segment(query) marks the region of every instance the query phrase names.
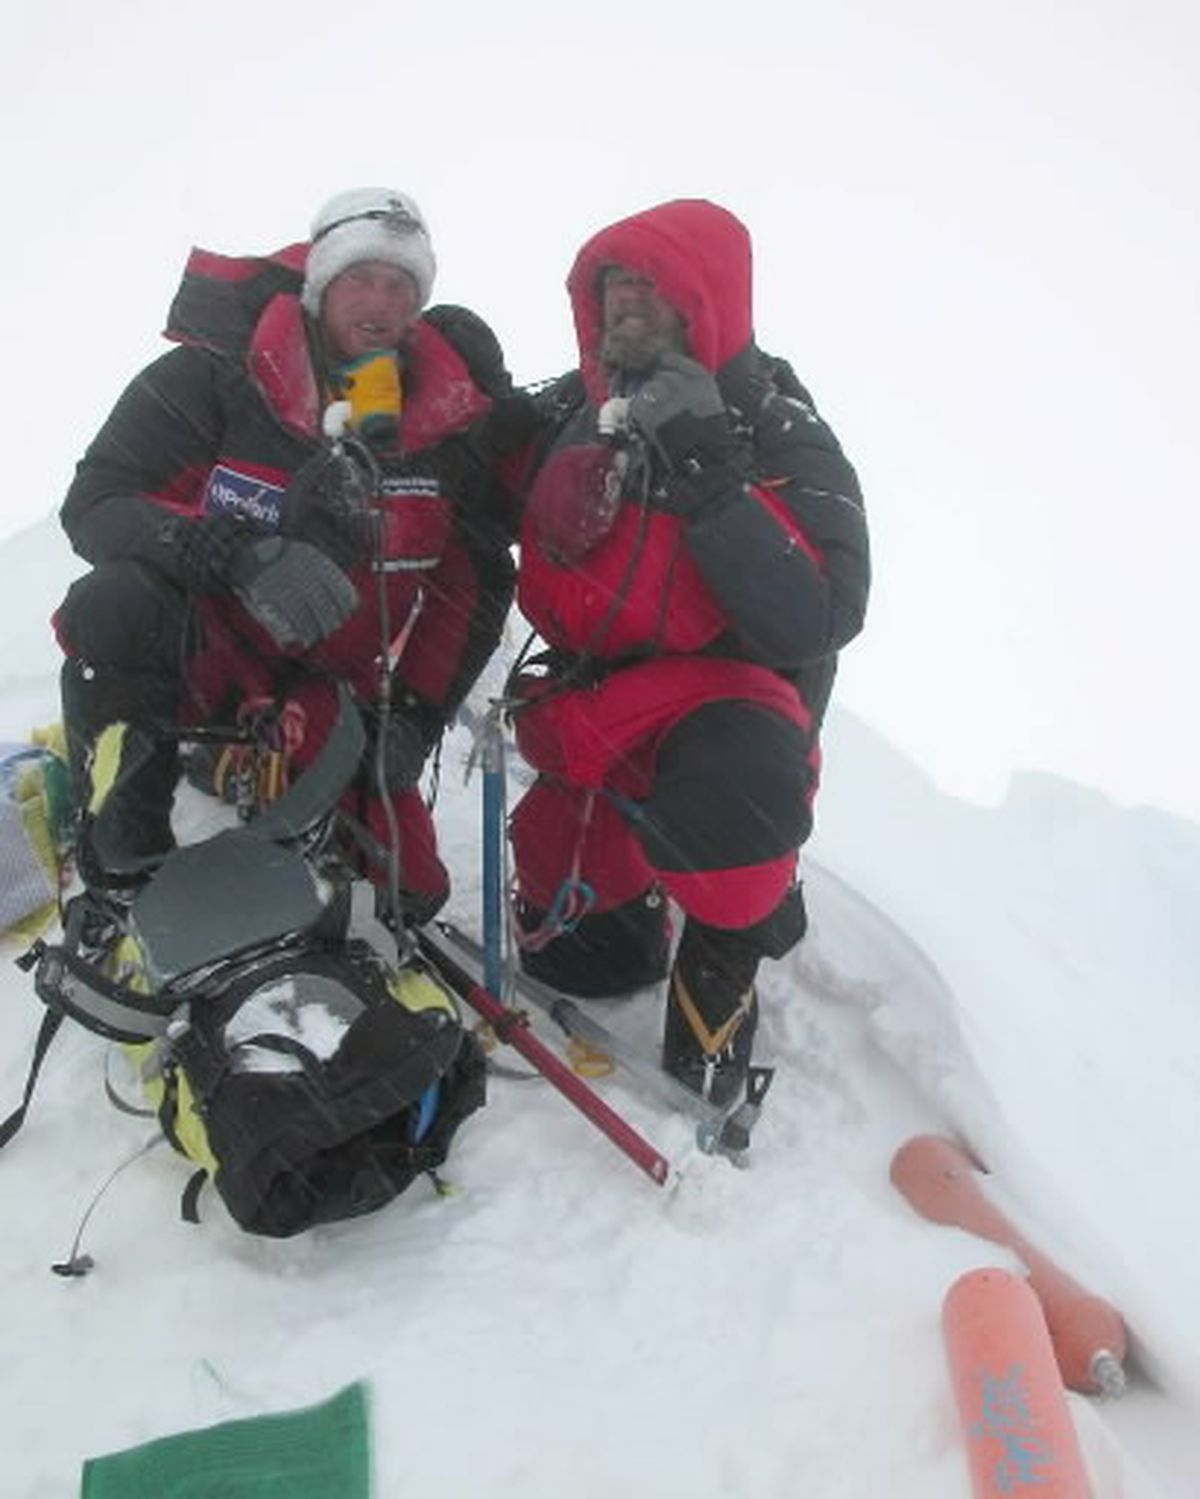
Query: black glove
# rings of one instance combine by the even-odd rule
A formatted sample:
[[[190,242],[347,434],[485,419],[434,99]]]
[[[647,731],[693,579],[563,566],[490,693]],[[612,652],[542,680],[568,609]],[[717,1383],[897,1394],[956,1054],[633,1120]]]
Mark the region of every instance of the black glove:
[[[375,709],[360,709],[369,738],[364,757],[374,785],[379,759],[380,734],[382,729],[383,774],[387,789],[392,792],[406,790],[417,784],[430,751],[440,736],[444,727],[441,716],[437,711],[416,701],[409,693],[401,701],[390,706],[385,725]]]
[[[282,649],[308,649],[337,630],[355,612],[359,601],[358,590],[337,564],[316,547],[306,542],[269,535],[242,547],[228,572],[229,584],[247,611],[267,630]]]
[[[213,592],[225,585],[234,559],[247,540],[258,534],[255,528],[242,517],[229,511],[193,518],[173,516],[160,535],[169,550],[171,562],[183,586],[195,593]]]
[[[533,398],[521,391],[494,400],[488,414],[482,419],[497,454],[504,455],[516,452],[533,440],[539,429],[539,413]]]
[[[375,518],[371,504],[374,497],[374,479],[366,456],[354,457],[349,449],[339,452],[324,447],[295,474],[283,497],[280,522],[280,535],[312,543],[346,571],[371,561],[375,550]]]
[[[740,491],[744,474],[738,463],[738,446],[729,415],[714,377],[701,364],[681,354],[673,352],[662,355],[652,373],[629,400],[628,424],[658,452],[670,473],[653,498],[657,508],[681,515],[694,514],[722,495]]]

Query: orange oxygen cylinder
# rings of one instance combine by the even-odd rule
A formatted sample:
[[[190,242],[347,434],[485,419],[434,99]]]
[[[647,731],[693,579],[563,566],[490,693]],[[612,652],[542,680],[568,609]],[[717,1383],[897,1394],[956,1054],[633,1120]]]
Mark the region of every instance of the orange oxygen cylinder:
[[[920,1135],[910,1140],[894,1155],[890,1173],[892,1182],[918,1212],[933,1222],[959,1227],[1012,1250],[1027,1267],[1029,1283],[1040,1302],[1063,1381],[1072,1388],[1083,1393],[1119,1394],[1125,1386],[1126,1331],[1121,1317],[1109,1303],[1087,1291],[1031,1244],[987,1197],[981,1187],[978,1164],[953,1140],[934,1135]]]
[[[968,1459],[975,1499],[1090,1499],[1091,1490],[1039,1300],[1022,1276],[988,1267],[966,1273],[953,1283],[943,1302],[943,1332]]]

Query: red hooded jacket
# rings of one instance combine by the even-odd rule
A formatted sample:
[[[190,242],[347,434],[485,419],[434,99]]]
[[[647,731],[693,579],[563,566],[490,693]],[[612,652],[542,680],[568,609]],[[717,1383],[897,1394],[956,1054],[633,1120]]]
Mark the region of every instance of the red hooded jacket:
[[[870,576],[865,520],[855,472],[799,382],[777,380],[780,363],[760,354],[753,343],[751,243],[746,230],[731,213],[706,201],[682,199],[636,214],[597,233],[578,254],[567,281],[578,339],[583,396],[552,442],[530,489],[522,520],[518,599],[521,610],[562,661],[588,664],[586,674],[568,665],[565,676],[605,680],[585,694],[557,691],[547,705],[517,720],[524,749],[534,764],[585,784],[598,784],[606,770],[623,739],[662,729],[699,702],[729,696],[759,702],[808,727],[821,717],[837,651],[861,628]],[[752,453],[749,484],[714,513],[691,521],[655,507],[652,494],[621,488],[617,504],[613,500],[612,451],[598,435],[598,413],[611,391],[599,354],[603,333],[602,272],[613,265],[646,277],[682,317],[689,355],[714,374],[740,436]],[[573,500],[583,510],[582,544],[565,552],[549,539]],[[536,720],[549,718],[567,735],[538,733]]]

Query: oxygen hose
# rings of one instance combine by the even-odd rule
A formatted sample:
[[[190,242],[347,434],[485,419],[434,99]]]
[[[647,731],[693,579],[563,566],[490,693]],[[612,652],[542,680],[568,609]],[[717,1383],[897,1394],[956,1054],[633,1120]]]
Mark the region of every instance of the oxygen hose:
[[[379,626],[378,689],[373,764],[374,787],[386,822],[387,907],[399,958],[403,959],[409,944],[404,936],[401,915],[402,866],[398,818],[388,789],[386,769],[387,737],[393,703],[390,654],[392,637],[387,572],[385,567],[383,518],[379,504],[381,477],[378,461],[367,444],[348,435],[347,425],[354,411],[349,401],[333,402],[324,413],[324,432],[331,440],[333,452],[345,465],[365,472],[369,482],[364,493],[360,485],[351,486],[352,495],[356,488],[377,522],[368,529],[372,539],[372,570],[375,580]]]

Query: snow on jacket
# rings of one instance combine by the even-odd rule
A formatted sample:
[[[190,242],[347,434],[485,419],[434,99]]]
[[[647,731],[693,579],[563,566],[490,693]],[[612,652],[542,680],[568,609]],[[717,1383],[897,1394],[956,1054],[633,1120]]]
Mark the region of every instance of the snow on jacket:
[[[164,511],[187,517],[233,508],[268,530],[278,525],[289,481],[321,446],[320,420],[329,395],[299,299],[307,246],[300,244],[268,257],[234,258],[193,250],[169,316],[166,336],[178,344],[134,378],[83,457],[62,509],[62,523],[76,551],[93,564],[131,557],[171,574],[173,553],[164,543]],[[407,620],[419,590],[424,596],[401,663],[402,682],[438,721],[454,709],[495,645],[511,593],[511,570],[481,420],[509,385],[498,344],[485,324],[463,308],[434,308],[420,318],[402,355],[405,396],[396,467],[421,492],[440,495],[450,504],[451,525],[440,560],[430,571],[387,574],[389,618],[396,630]],[[353,572],[361,603],[353,618],[306,657],[306,665],[347,678],[365,699],[374,694],[380,623],[375,580],[366,567]],[[229,627],[264,660],[278,654],[270,639],[228,593],[198,601],[211,634]]]

